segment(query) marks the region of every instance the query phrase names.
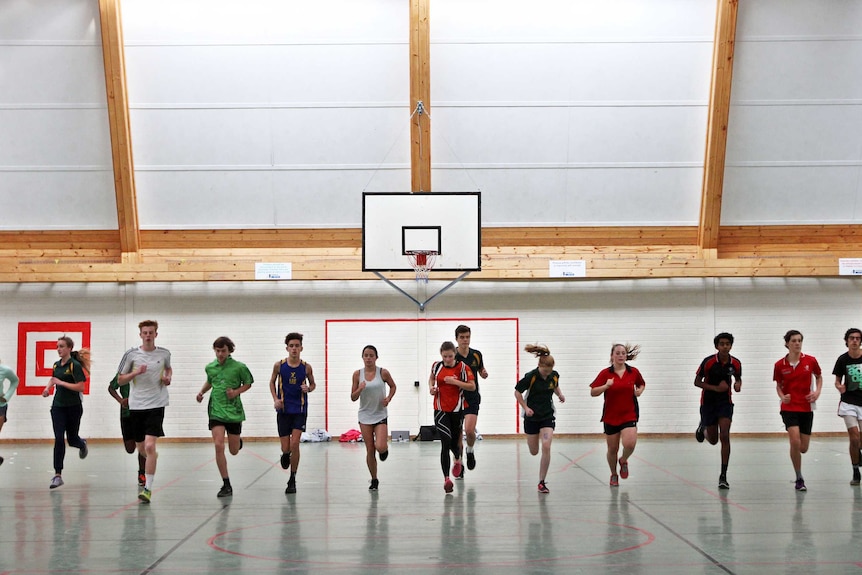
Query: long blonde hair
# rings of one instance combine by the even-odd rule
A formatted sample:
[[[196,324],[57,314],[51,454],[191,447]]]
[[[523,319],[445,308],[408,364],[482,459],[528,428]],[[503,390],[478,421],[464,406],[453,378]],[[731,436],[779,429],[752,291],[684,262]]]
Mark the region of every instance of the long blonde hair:
[[[544,367],[553,368],[555,364],[555,360],[551,355],[548,347],[543,345],[533,344],[527,344],[524,349],[525,351],[534,355],[539,359],[538,366]]]

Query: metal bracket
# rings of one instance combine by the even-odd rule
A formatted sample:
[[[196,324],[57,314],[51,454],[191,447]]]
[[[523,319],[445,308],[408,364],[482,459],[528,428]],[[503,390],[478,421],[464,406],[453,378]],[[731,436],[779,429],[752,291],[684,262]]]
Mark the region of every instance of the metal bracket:
[[[470,271],[463,272],[460,276],[450,282],[444,287],[422,302],[415,298],[390,280],[375,270],[373,273],[379,278],[415,303],[419,306],[419,311],[424,312],[427,304],[462,280],[470,274]]]

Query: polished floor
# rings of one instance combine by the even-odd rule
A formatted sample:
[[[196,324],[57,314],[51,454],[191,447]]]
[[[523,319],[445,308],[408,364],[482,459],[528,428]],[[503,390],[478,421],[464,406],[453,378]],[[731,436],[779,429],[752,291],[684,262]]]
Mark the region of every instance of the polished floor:
[[[278,442],[247,442],[240,455],[229,458],[234,497],[218,500],[219,481],[210,444],[162,444],[152,504],[143,506],[136,499],[135,458],[126,454],[119,443],[93,443],[88,459],[81,461],[75,449],[66,456],[65,485],[50,491],[51,446],[0,444],[5,463],[0,468],[0,574],[134,573],[171,574],[206,573],[443,573],[519,574],[526,573],[674,574],[862,574],[862,491],[848,484],[851,477],[846,438],[815,438],[803,461],[808,492],[795,492],[786,439],[734,439],[728,491],[717,491],[719,448],[682,439],[641,438],[631,464],[631,477],[611,489],[602,439],[555,439],[548,482],[551,494],[537,494],[538,458],[530,456],[524,441],[491,438],[479,443],[476,468],[445,495],[439,463],[439,442],[392,443],[388,460],[380,464],[380,490],[370,492],[362,444],[303,444],[296,495],[284,495],[287,474],[277,465]]]

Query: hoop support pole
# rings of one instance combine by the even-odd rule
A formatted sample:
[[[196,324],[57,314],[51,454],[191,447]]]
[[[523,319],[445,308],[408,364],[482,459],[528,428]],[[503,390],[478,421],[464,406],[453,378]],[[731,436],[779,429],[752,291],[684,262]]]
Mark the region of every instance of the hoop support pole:
[[[442,294],[469,275],[471,271],[465,271],[455,279],[451,281],[445,286],[423,302],[421,302],[408,293],[407,292],[377,271],[373,271],[373,273],[387,284],[395,289],[413,302],[417,304],[419,311],[424,312],[426,305],[432,301],[433,299]]]

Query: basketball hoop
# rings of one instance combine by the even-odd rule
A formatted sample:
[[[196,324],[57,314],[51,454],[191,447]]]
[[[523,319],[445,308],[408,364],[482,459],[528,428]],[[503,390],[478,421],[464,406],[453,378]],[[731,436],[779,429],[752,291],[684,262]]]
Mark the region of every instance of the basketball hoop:
[[[416,280],[428,282],[429,274],[435,264],[438,252],[429,250],[411,250],[406,252],[410,264],[416,273]]]

